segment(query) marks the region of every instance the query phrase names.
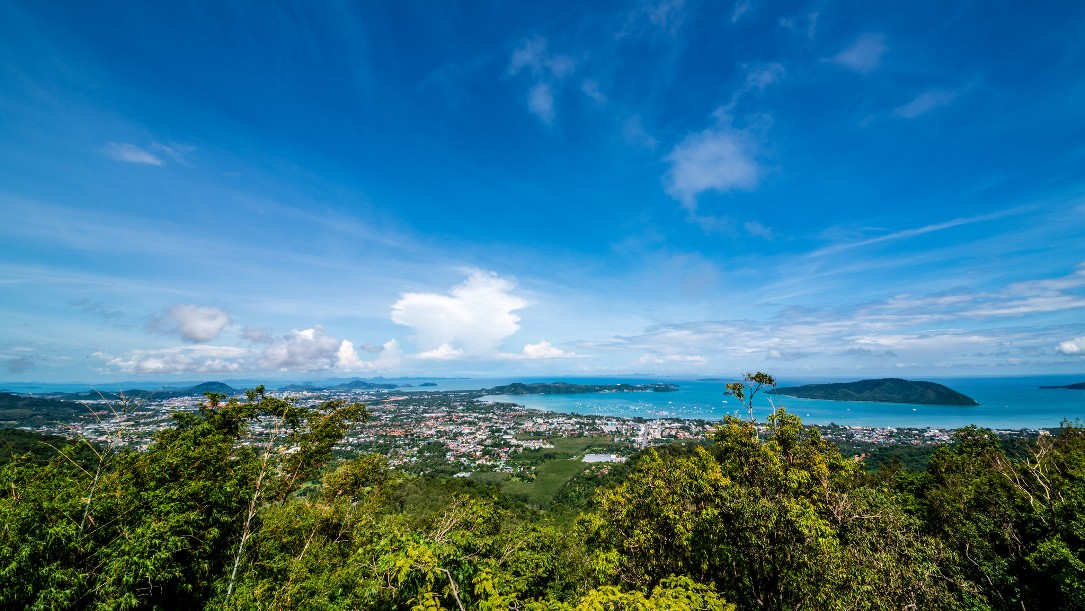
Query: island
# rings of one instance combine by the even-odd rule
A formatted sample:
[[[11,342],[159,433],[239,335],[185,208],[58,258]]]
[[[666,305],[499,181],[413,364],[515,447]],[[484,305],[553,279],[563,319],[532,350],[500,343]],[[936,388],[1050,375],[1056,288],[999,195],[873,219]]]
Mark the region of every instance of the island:
[[[611,393],[616,392],[674,392],[678,390],[678,386],[674,384],[606,384],[602,385],[592,384],[572,384],[564,382],[538,383],[518,383],[510,384],[483,390],[487,393],[493,395],[561,394]]]
[[[1080,383],[1075,383],[1066,385],[1056,386],[1040,386],[1039,389],[1057,389],[1080,390],[1085,390],[1085,381]]]
[[[801,398],[840,401],[882,402],[929,405],[974,406],[979,405],[975,400],[941,384],[924,381],[912,381],[896,378],[883,378],[844,383],[812,384],[795,387],[781,387],[769,392],[775,394]]]

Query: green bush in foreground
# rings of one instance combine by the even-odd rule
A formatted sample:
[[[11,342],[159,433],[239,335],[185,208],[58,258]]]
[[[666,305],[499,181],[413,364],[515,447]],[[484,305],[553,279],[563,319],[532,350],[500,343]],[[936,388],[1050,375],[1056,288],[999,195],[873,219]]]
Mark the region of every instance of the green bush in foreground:
[[[602,482],[588,508],[571,524],[563,510],[553,514],[500,493],[499,488],[457,479],[414,475],[390,469],[381,456],[369,455],[329,464],[332,447],[365,409],[333,402],[308,410],[255,389],[239,402],[211,395],[196,413],[179,414],[174,427],[158,433],[146,453],[94,448],[90,458],[72,444],[44,464],[21,458],[0,467],[0,607],[39,609],[403,609],[645,610],[804,609],[1085,609],[1085,432],[1071,425],[1009,457],[990,431],[969,427],[932,455],[925,472],[894,467],[868,474],[793,415],[777,410],[759,439],[751,422],[727,419],[708,445],[645,452]]]

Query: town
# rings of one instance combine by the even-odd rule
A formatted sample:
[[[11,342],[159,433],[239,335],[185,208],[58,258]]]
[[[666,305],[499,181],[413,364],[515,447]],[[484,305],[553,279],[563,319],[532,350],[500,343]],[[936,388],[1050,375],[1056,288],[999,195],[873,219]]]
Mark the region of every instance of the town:
[[[482,391],[436,391],[393,389],[325,389],[309,390],[269,391],[269,395],[296,400],[299,406],[314,406],[329,400],[363,403],[369,418],[352,426],[335,450],[342,457],[376,452],[385,456],[390,465],[409,471],[453,473],[462,477],[485,471],[529,475],[540,461],[523,459],[522,453],[595,462],[619,462],[645,447],[707,440],[719,421],[667,418],[652,419],[554,413],[527,409],[517,404],[482,400]],[[96,443],[146,449],[154,433],[172,425],[172,414],[180,410],[195,410],[204,397],[188,396],[157,399],[151,398],[119,402],[108,398],[81,402],[88,408],[82,417],[20,428],[84,439]],[[844,449],[896,445],[931,446],[948,442],[952,437],[953,429],[873,427],[814,425],[823,437]],[[584,439],[574,457],[560,451],[548,453],[557,439]],[[255,421],[249,444],[267,437],[269,422]],[[1004,437],[1034,436],[1037,431],[996,431]]]

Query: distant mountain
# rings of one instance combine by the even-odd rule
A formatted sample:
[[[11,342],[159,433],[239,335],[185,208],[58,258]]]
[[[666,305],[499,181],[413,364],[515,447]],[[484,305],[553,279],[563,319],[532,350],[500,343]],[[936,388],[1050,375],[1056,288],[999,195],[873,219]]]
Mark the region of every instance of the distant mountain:
[[[129,389],[116,392],[98,391],[90,391],[49,395],[54,398],[71,401],[98,401],[103,400],[115,402],[122,402],[122,392],[125,399],[132,401],[137,401],[145,399],[166,399],[193,396],[202,397],[204,393],[216,393],[231,396],[241,393],[240,391],[226,384],[219,382],[207,382],[180,389],[172,388],[165,388],[153,391],[140,389]]]
[[[389,389],[394,389],[399,387],[399,385],[386,383],[375,383],[362,380],[356,380],[337,385],[335,388],[368,390]]]
[[[1040,386],[1039,389],[1060,389],[1081,390],[1085,390],[1085,381],[1080,383],[1075,383],[1066,385],[1058,386]]]
[[[783,387],[770,392],[777,394],[801,398],[840,401],[853,401],[884,402],[930,405],[978,406],[975,400],[940,384],[924,381],[910,381],[897,378],[886,378],[845,383],[813,384],[796,387]]]
[[[674,384],[620,384],[598,385],[571,384],[563,382],[554,382],[550,383],[515,383],[486,389],[485,393],[499,395],[554,394],[573,394],[619,392],[673,392],[678,390],[678,386]]]
[[[280,391],[316,391],[340,389],[351,390],[386,390],[399,388],[400,385],[385,383],[375,383],[363,380],[353,380],[332,386],[328,385],[321,386],[310,384],[292,384],[280,387]]]
[[[221,394],[232,395],[240,392],[229,385],[219,382],[207,382],[179,391],[187,394],[219,393]]]
[[[309,384],[290,384],[279,388],[280,391],[309,391],[324,390],[324,387],[319,387]]]

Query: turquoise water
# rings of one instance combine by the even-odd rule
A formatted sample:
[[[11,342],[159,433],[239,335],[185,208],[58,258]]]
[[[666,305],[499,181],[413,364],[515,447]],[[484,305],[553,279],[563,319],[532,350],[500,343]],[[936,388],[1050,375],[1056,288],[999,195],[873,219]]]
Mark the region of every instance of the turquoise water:
[[[800,416],[805,423],[868,426],[955,428],[972,424],[998,429],[1046,428],[1059,426],[1063,420],[1085,419],[1085,390],[1039,390],[1040,385],[1061,385],[1085,381],[1084,374],[1079,376],[1040,376],[1001,378],[923,378],[943,384],[975,399],[981,405],[972,407],[829,401],[780,397],[772,399],[775,403]],[[724,394],[724,382],[674,379],[562,379],[574,383],[619,383],[671,382],[679,385],[679,391],[668,393],[604,393],[577,395],[539,395],[491,396],[486,399],[513,402],[529,408],[555,412],[653,418],[666,417],[716,420],[730,413],[746,418],[748,411],[732,396]],[[755,406],[755,418],[763,421],[771,409],[767,400],[759,394]],[[780,386],[843,380],[780,379]]]
[[[836,423],[840,425],[954,428],[974,424],[986,427],[1011,429],[1056,427],[1064,420],[1085,419],[1085,391],[1057,390],[1039,390],[1040,385],[1062,385],[1085,381],[1084,373],[1079,375],[1002,377],[922,378],[944,384],[975,399],[981,405],[969,407],[826,401],[779,397],[775,402],[812,424]],[[728,414],[747,415],[746,409],[731,396],[724,394],[724,380],[710,381],[681,378],[584,378],[552,376],[543,378],[409,378],[380,380],[400,384],[412,384],[411,390],[476,390],[516,382],[543,382],[562,381],[585,384],[647,383],[664,382],[678,384],[679,391],[666,393],[605,393],[574,395],[538,395],[492,396],[487,399],[513,402],[529,408],[555,412],[650,418],[668,417],[717,420]],[[4,390],[19,392],[83,391],[89,389],[87,384],[6,384]],[[781,386],[846,381],[841,379],[783,378],[777,380]],[[755,417],[763,421],[771,408],[760,394],[755,405]],[[418,387],[421,382],[435,381],[437,387]],[[144,387],[156,387],[150,383],[144,383]]]

